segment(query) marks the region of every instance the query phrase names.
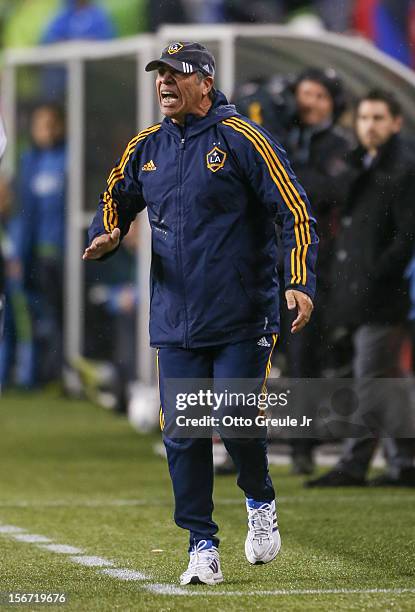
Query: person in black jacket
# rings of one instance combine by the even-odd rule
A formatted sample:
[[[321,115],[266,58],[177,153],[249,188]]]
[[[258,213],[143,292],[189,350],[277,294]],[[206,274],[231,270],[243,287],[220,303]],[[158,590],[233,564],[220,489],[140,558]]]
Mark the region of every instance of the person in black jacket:
[[[348,169],[339,182],[339,192],[345,195],[340,231],[331,273],[331,296],[328,314],[334,335],[338,336],[341,331],[353,334],[354,354],[354,374],[360,407],[360,412],[370,424],[367,437],[348,440],[343,454],[335,468],[320,478],[307,482],[308,486],[341,486],[366,484],[365,477],[377,443],[376,435],[369,432],[376,418],[390,418],[401,432],[406,410],[410,410],[410,400],[396,380],[396,393],[382,398],[378,397],[380,390],[390,392],[393,387],[372,380],[382,378],[401,378],[405,376],[399,363],[409,305],[407,281],[403,275],[412,255],[415,233],[415,209],[413,201],[415,190],[415,160],[402,141],[400,135],[402,124],[401,108],[393,95],[379,90],[373,90],[363,97],[357,105],[356,130],[360,146],[348,156]],[[389,468],[387,473],[370,482],[375,485],[415,485],[415,469],[413,465],[413,441],[407,431],[405,439],[387,439],[386,446]]]
[[[339,197],[338,178],[346,170],[345,157],[351,146],[352,136],[338,126],[338,121],[346,108],[346,98],[342,82],[335,70],[330,67],[324,70],[308,66],[294,79],[290,76],[274,75],[266,80],[261,79],[248,82],[239,87],[235,95],[235,103],[239,111],[246,114],[254,121],[262,125],[281,141],[287,152],[293,168],[309,195],[319,225],[318,288],[315,299],[317,305],[312,319],[300,337],[288,333],[291,322],[282,312],[283,344],[287,360],[287,375],[291,378],[320,378],[333,360],[327,349],[327,331],[323,315],[328,301],[330,264],[334,253],[334,241],[338,225]],[[293,472],[297,474],[310,474],[314,469],[313,452],[316,442],[307,431],[307,438],[291,440]],[[310,398],[305,398],[302,410],[309,418],[317,411]],[[224,463],[216,467],[218,473],[231,473],[235,469],[227,456]]]
[[[351,149],[350,140],[344,131],[335,124],[345,109],[345,98],[342,83],[334,70],[328,69],[307,68],[299,76],[293,89],[296,102],[296,113],[287,132],[285,144],[294,169],[308,193],[314,208],[319,227],[318,290],[316,296],[315,316],[301,337],[285,334],[286,341],[287,373],[291,378],[320,378],[329,360],[326,340],[327,330],[323,316],[326,308],[329,292],[329,272],[334,250],[334,242],[338,224],[339,199],[338,178],[345,169],[345,155]],[[308,438],[291,440],[293,472],[299,474],[310,474],[313,470],[313,449],[316,443],[316,439]],[[303,410],[310,418],[316,409],[308,397]]]

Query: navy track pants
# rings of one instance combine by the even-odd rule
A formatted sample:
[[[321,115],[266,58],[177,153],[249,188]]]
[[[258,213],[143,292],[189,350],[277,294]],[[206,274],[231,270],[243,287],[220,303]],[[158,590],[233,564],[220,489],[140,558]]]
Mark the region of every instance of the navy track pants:
[[[266,334],[262,339],[256,338],[237,343],[197,349],[185,349],[173,347],[158,348],[158,365],[162,422],[175,407],[164,395],[164,381],[168,379],[224,379],[245,378],[265,380],[270,368],[272,351],[277,339],[276,334]],[[215,536],[219,528],[212,518],[213,507],[213,462],[211,438],[170,438],[163,434],[175,500],[175,521],[178,526],[190,532],[190,546],[201,540],[210,539],[217,546],[220,540]],[[247,497],[260,501],[271,501],[276,497],[268,471],[265,438],[222,438],[225,446],[236,466],[238,474],[237,483]]]

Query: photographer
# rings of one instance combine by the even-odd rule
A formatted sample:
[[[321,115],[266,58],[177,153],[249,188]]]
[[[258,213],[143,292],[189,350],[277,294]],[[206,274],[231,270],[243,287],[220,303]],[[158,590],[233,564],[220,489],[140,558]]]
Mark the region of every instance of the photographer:
[[[329,274],[330,262],[333,256],[339,206],[338,197],[338,178],[345,168],[345,156],[351,147],[349,136],[336,124],[346,108],[345,97],[341,80],[333,69],[322,70],[315,68],[306,68],[294,81],[287,77],[274,76],[267,82],[248,83],[241,87],[237,95],[236,105],[241,112],[245,112],[254,120],[260,123],[283,142],[294,169],[310,198],[317,218],[319,230],[318,287],[315,312],[312,320],[301,335],[284,334],[288,376],[295,378],[317,378],[321,376],[329,360],[327,348],[327,332],[323,317],[329,294]],[[293,472],[299,474],[310,474],[313,470],[312,450],[315,445],[314,439],[292,440]],[[308,416],[315,409],[308,403],[303,409]],[[286,331],[290,328],[290,320],[284,320]]]

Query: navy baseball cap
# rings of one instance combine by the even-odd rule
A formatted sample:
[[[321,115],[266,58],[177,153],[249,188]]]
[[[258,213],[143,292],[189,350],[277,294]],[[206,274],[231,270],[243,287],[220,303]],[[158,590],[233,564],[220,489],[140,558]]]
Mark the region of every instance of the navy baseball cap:
[[[146,72],[156,70],[163,65],[167,65],[182,73],[191,73],[199,71],[208,76],[214,76],[215,70],[215,59],[211,52],[205,47],[199,43],[195,42],[174,42],[162,50],[161,58],[149,62],[145,68]]]

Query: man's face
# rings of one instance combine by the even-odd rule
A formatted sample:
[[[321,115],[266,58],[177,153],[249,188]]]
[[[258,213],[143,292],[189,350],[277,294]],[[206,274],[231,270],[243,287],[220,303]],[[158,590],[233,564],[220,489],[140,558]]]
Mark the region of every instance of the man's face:
[[[196,113],[201,104],[203,97],[206,93],[206,79],[200,81],[196,73],[187,74],[179,72],[168,66],[161,66],[158,70],[158,75],[156,81],[156,86],[159,104],[162,113],[166,116],[176,120],[181,124],[184,119],[185,115],[191,113]]]
[[[384,144],[395,134],[399,132],[402,126],[402,117],[394,117],[391,113],[387,104],[380,100],[365,100],[360,103],[357,111],[356,122],[356,131],[359,142],[366,150],[375,150]]]
[[[320,124],[330,120],[333,113],[333,101],[331,96],[327,89],[320,83],[310,80],[303,80],[298,85],[296,89],[296,98],[300,119],[303,124],[311,126]]]
[[[44,108],[39,108],[33,113],[31,124],[31,131],[33,139],[36,145],[41,148],[49,148],[55,145],[63,136],[64,129],[61,121],[57,114],[52,109]]]

